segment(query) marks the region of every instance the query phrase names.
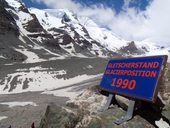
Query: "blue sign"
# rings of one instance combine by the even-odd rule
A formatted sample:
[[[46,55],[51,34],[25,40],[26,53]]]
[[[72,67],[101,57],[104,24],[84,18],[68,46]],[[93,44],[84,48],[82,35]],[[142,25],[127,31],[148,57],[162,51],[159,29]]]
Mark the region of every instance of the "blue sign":
[[[100,87],[104,90],[115,93],[130,97],[154,102],[157,96],[158,90],[158,85],[157,87],[159,80],[160,72],[163,64],[166,63],[167,57],[168,56],[153,56],[149,57],[131,58],[126,59],[110,60],[106,68],[104,75],[100,84]]]

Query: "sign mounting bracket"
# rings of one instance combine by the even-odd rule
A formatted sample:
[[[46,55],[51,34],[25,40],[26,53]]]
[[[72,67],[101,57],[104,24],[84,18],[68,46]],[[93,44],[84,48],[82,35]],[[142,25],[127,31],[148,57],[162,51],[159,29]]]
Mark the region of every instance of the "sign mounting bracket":
[[[100,111],[103,112],[107,110],[108,108],[109,110],[110,103],[111,105],[112,99],[113,99],[115,95],[110,93],[109,94],[109,95],[107,99],[107,101],[105,105]]]
[[[121,118],[116,120],[116,121],[113,122],[118,125],[119,125],[131,119],[132,119],[133,115],[134,108],[135,104],[135,101],[133,100],[129,100],[128,110],[127,111],[126,115],[121,117]]]

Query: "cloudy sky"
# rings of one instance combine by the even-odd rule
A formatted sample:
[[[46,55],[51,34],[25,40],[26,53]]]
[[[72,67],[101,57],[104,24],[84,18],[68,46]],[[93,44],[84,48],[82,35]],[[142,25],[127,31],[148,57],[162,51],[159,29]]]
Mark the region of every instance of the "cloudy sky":
[[[102,27],[105,27],[111,30],[118,35],[127,40],[139,40],[137,41],[145,40],[159,43],[157,44],[166,45],[170,45],[170,0],[23,0],[26,5],[26,6],[30,7],[45,8],[65,8],[71,10],[75,13],[81,16],[87,16],[91,18]]]

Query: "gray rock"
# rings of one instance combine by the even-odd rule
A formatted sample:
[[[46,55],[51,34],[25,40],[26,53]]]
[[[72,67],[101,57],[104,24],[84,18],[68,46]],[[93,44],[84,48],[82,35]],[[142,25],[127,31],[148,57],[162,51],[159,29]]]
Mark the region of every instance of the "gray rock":
[[[115,95],[115,99],[119,106],[124,109],[126,110],[128,107],[129,103],[129,99],[125,97],[119,95]],[[141,101],[135,101],[135,110],[139,109],[141,106]]]
[[[132,42],[129,42],[127,46],[124,46],[119,49],[118,52],[124,55],[136,55],[134,54],[139,55],[143,54],[147,51],[145,49],[141,49],[137,48],[137,47],[134,41],[130,41]]]
[[[128,105],[129,99],[119,95],[115,95],[115,98],[117,102],[120,106],[121,107],[125,109],[127,109]]]
[[[170,106],[170,64],[168,63],[165,69],[165,72],[163,78],[162,76],[162,80],[160,86],[159,93],[159,97],[165,105],[165,106],[169,108]]]
[[[52,104],[48,106],[47,107],[45,115],[41,121],[39,128],[74,128],[79,120],[80,119],[76,117],[74,113],[70,112],[68,112],[61,107],[53,104]]]
[[[120,118],[121,116],[125,115],[125,111],[124,111],[118,107],[115,106],[110,109],[104,112],[99,114],[100,119],[98,120],[98,124],[99,124],[101,125],[97,128],[154,128],[154,125],[149,123],[147,120],[138,115],[137,115],[131,120],[120,125],[115,124],[114,122],[115,120]],[[89,127],[89,128],[93,128],[94,127]],[[92,123],[94,124],[93,121]],[[92,124],[90,125],[92,126]]]

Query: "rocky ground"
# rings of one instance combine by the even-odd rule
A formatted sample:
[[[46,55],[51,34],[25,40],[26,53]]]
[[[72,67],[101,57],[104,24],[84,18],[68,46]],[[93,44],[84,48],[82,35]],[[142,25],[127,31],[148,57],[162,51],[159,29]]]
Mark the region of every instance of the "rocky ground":
[[[1,120],[0,121],[0,128],[7,128],[10,126],[13,128],[30,128],[33,122],[35,125],[35,127],[38,127],[41,120],[41,119],[45,113],[45,111],[47,107],[47,105],[51,103],[59,105],[64,106],[66,101],[69,99],[67,98],[61,97],[57,97],[50,95],[44,95],[39,93],[41,92],[28,92],[26,93],[17,94],[5,95],[0,95],[0,103],[13,102],[32,102],[36,104],[35,106],[31,105],[22,106],[18,105],[19,106],[10,107],[7,105],[0,105],[0,117],[2,117],[6,116],[8,118]]]
[[[0,117],[6,116],[7,118],[0,121],[0,128],[7,128],[11,125],[14,128],[30,128],[31,124],[34,123],[35,127],[40,128],[114,128],[123,128],[127,127],[128,128],[158,128],[156,127],[165,128],[169,128],[170,121],[170,115],[168,109],[159,109],[154,107],[156,106],[150,103],[143,102],[141,108],[135,111],[134,116],[130,121],[121,125],[117,125],[112,123],[126,113],[126,110],[122,109],[115,100],[108,110],[104,111],[105,112],[100,112],[100,110],[104,105],[106,101],[107,96],[101,94],[100,90],[96,87],[90,87],[86,90],[74,100],[70,100],[64,97],[58,97],[50,95],[40,94],[42,92],[30,92],[19,94],[4,95],[0,95],[0,103],[17,101],[20,102],[32,102],[37,105],[15,106],[10,108],[9,106],[0,104]]]
[[[122,116],[126,114],[126,110],[119,106],[119,101],[113,100],[113,102],[108,110],[102,112],[100,111],[105,104],[106,100],[106,96],[102,95],[100,90],[97,85],[96,87],[91,87],[85,91],[73,101],[68,101],[64,107],[59,105],[51,104],[49,104],[46,110],[46,112],[44,116],[41,121],[40,126],[39,128],[93,128],[169,128],[170,126],[170,120],[169,110],[164,108],[166,107],[162,104],[161,104],[160,100],[155,104],[144,102],[142,102],[140,107],[134,111],[134,115],[132,119],[131,120],[120,125],[115,124],[114,121]]]

